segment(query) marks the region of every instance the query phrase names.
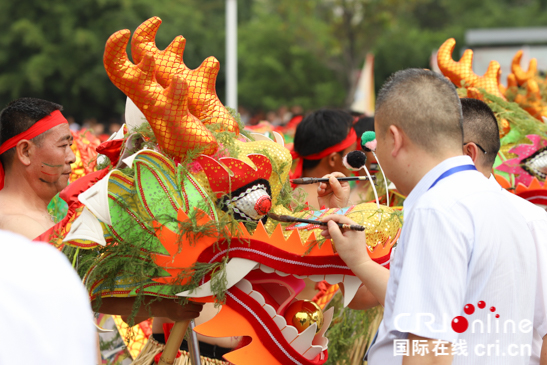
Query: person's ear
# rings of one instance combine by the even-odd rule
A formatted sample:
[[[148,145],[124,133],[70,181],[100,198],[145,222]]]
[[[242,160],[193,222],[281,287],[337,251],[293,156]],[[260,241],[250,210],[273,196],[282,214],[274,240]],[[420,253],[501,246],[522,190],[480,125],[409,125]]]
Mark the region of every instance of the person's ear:
[[[479,150],[477,146],[473,143],[468,143],[463,146],[463,153],[468,156],[472,159],[474,164],[476,165],[479,154]]]
[[[340,156],[337,152],[332,152],[334,153],[329,154],[327,160],[329,167],[334,171],[335,171],[334,167],[335,169],[337,162],[337,161]]]
[[[388,135],[392,141],[392,145],[391,152],[392,157],[396,157],[401,151],[403,147],[405,144],[405,139],[407,138],[403,131],[397,126],[393,125],[390,125],[388,129]]]
[[[30,165],[31,161],[31,157],[33,146],[33,144],[28,140],[21,140],[16,146],[16,157],[23,165],[28,166]]]

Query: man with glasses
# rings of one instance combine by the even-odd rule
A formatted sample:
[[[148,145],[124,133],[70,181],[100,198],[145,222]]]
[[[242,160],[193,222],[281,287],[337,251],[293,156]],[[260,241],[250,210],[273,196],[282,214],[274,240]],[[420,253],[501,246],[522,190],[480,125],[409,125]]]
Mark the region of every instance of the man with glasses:
[[[508,192],[500,187],[503,193],[507,196],[514,207],[525,219],[532,234],[537,253],[538,283],[536,296],[533,335],[532,354],[530,364],[547,364],[547,315],[547,302],[545,295],[547,288],[547,212],[531,203]],[[491,173],[495,159],[500,147],[498,123],[495,116],[487,104],[479,100],[465,98],[461,100],[463,116],[464,142],[463,147],[464,153],[471,157],[477,169],[496,184],[495,179]],[[540,361],[540,350],[542,356]]]

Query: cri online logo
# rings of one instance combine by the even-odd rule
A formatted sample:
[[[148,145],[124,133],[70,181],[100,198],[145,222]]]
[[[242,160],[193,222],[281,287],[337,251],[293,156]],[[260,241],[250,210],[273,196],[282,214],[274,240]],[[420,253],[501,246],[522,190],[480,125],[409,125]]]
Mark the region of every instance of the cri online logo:
[[[467,319],[463,316],[454,317],[451,323],[451,326],[454,331],[458,333],[462,333],[466,331],[469,327],[469,323]],[[471,304],[466,304],[463,309],[466,315],[472,315],[475,311],[475,306]],[[476,304],[479,309],[483,309],[486,307],[486,303],[484,301],[480,301]],[[493,305],[490,309],[490,312],[495,312],[496,309]],[[498,318],[501,316],[497,313],[494,317]]]

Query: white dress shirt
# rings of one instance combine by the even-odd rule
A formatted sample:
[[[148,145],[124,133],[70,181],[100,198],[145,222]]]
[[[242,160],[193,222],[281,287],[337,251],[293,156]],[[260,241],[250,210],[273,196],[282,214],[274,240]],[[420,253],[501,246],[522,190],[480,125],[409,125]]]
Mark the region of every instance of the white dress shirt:
[[[504,189],[498,184],[492,174],[490,179],[508,198],[514,207],[524,218],[532,235],[534,244],[535,244],[538,273],[536,297],[533,335],[532,354],[530,361],[530,365],[539,365],[540,354],[543,338],[547,333],[547,300],[546,296],[547,290],[547,212],[543,209],[511,193]]]
[[[408,333],[438,341],[435,353],[439,356],[454,353],[453,364],[528,364],[530,358],[536,286],[536,252],[531,235],[524,219],[510,204],[506,196],[478,171],[461,171],[446,177],[430,188],[442,174],[454,167],[474,164],[468,156],[458,156],[444,161],[427,173],[415,187],[404,202],[404,225],[391,266],[385,301],[384,319],[380,326],[377,340],[371,349],[368,357],[370,365],[401,364],[405,340],[408,342]],[[453,330],[451,324],[457,315],[466,318],[469,325],[466,331],[458,333]],[[407,343],[408,352],[418,354],[424,351],[421,343]],[[464,313],[464,307],[468,304],[474,305],[474,312],[469,315]],[[481,310],[477,304],[485,301],[485,307]]]
[[[17,234],[0,230],[0,364],[12,365],[25,364],[58,365],[96,365],[96,343],[97,339],[88,295],[78,276],[64,255],[48,244],[31,241]]]

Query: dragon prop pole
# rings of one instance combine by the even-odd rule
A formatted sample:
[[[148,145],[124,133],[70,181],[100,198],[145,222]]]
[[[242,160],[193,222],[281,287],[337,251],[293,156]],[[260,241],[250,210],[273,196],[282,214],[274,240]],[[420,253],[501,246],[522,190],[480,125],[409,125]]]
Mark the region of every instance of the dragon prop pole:
[[[158,364],[159,365],[170,365],[174,364],[175,359],[186,332],[190,323],[190,320],[181,321],[175,322],[165,346],[163,353]]]

